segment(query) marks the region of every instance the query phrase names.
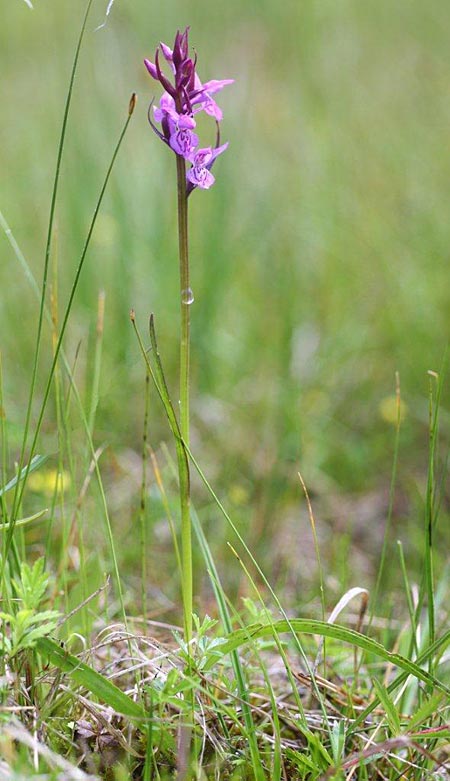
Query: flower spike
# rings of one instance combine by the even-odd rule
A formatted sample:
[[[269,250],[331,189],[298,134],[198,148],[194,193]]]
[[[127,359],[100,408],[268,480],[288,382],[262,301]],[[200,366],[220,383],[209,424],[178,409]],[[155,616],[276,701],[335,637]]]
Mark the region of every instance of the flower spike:
[[[189,56],[189,26],[183,32],[177,31],[172,49],[162,42],[156,51],[154,62],[145,59],[144,64],[151,77],[160,83],[164,91],[157,107],[151,102],[148,115],[150,125],[159,138],[163,141],[178,155],[184,158],[191,166],[186,175],[188,196],[194,188],[209,189],[215,180],[210,170],[216,158],[227,148],[228,144],[220,145],[220,132],[217,133],[216,146],[199,148],[199,139],[194,130],[196,126],[195,115],[202,111],[216,120],[217,129],[222,118],[222,111],[211,96],[233,82],[233,79],[219,80],[211,80],[202,84],[196,71],[197,61],[196,52],[193,58]],[[162,71],[160,63],[160,52],[170,67],[175,82],[170,81]],[[151,108],[155,122],[161,125],[160,131],[151,119]]]

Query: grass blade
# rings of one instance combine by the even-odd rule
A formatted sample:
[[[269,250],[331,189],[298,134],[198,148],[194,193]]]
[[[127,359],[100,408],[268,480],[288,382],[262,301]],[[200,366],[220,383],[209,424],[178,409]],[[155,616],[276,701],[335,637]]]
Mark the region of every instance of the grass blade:
[[[341,641],[357,647],[386,661],[399,667],[405,672],[442,691],[450,696],[450,688],[421,668],[417,664],[398,654],[389,651],[380,643],[354,630],[334,624],[308,619],[293,619],[289,621],[283,620],[275,622],[271,625],[254,624],[243,630],[235,630],[220,648],[222,655],[226,654],[247,643],[249,638],[260,638],[273,635],[274,631],[278,633],[292,632],[317,635]],[[450,630],[446,635],[450,638]]]
[[[15,526],[20,527],[26,526],[39,519],[43,519],[45,515],[46,515],[48,511],[47,509],[42,509],[44,510],[39,511],[32,515],[21,519],[16,521]],[[8,530],[9,524],[0,524],[0,533]]]
[[[385,686],[373,677],[372,681],[378,697],[383,706],[393,736],[396,737],[401,734],[401,728],[400,719],[394,703],[389,694]]]
[[[36,385],[45,309],[46,292],[47,288],[52,238],[63,151],[65,142],[68,118],[80,52],[86,28],[88,18],[93,0],[88,0],[81,27],[76,47],[66,99],[58,148],[51,200],[44,260],[44,265],[35,350],[29,396],[21,451],[19,459],[19,471],[22,470],[28,438],[34,394]],[[6,554],[11,543],[16,510],[20,505],[22,494],[17,484],[13,505],[11,539],[7,538],[6,547]],[[30,453],[33,455],[33,445]]]
[[[49,457],[48,455],[35,455],[28,464],[21,469],[20,474],[11,479],[7,484],[0,488],[0,497],[5,494],[13,488],[14,488],[30,474],[38,469],[48,461]]]
[[[227,632],[231,633],[231,619],[223,589],[213,557],[196,512],[192,508],[192,525],[202,552],[218,607],[223,626]],[[248,689],[243,668],[237,650],[233,650],[231,654],[231,660],[242,704],[243,715],[248,735],[249,746],[256,778],[264,778],[255,732],[251,709],[248,699]]]
[[[65,651],[58,643],[49,638],[41,638],[36,645],[37,651],[62,672],[69,674],[72,680],[96,696],[100,700],[115,710],[115,711],[131,718],[145,718],[145,712],[142,707],[117,687],[109,680],[74,656]]]

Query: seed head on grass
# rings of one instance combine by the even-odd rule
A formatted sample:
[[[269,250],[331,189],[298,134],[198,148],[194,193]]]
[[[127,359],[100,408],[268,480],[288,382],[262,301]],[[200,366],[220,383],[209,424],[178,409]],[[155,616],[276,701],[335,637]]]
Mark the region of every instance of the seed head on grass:
[[[162,85],[164,92],[159,101],[159,106],[154,106],[152,101],[154,119],[161,127],[161,131],[148,115],[151,127],[161,140],[169,146],[173,151],[192,164],[186,175],[188,194],[197,187],[208,190],[216,180],[211,172],[215,159],[227,148],[228,143],[220,145],[219,124],[222,118],[222,112],[212,96],[225,86],[234,82],[230,79],[222,80],[212,80],[202,83],[196,71],[197,57],[190,57],[188,41],[189,27],[183,33],[177,31],[173,49],[162,43],[155,53],[155,61],[144,60],[145,66],[152,77]],[[203,111],[215,120],[217,128],[216,146],[199,148],[199,138],[195,131],[196,125],[195,115]],[[161,70],[160,61],[160,51],[172,70],[174,81],[170,81]]]

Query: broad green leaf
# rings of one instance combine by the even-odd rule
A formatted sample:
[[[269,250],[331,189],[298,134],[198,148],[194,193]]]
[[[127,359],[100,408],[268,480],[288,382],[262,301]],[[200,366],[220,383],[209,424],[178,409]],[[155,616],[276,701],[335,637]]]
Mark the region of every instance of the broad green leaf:
[[[223,645],[216,649],[224,655],[249,642],[249,640],[273,636],[274,632],[283,633],[292,632],[316,635],[327,637],[355,646],[388,662],[397,666],[407,673],[432,686],[436,687],[450,696],[450,688],[413,662],[399,654],[390,652],[380,643],[354,630],[338,625],[316,620],[302,619],[293,619],[289,621],[280,620],[270,625],[253,624],[244,630],[238,630],[228,635]],[[205,669],[212,667],[217,660],[217,657],[206,664]]]
[[[37,642],[36,647],[39,653],[43,655],[49,662],[65,673],[69,674],[73,681],[88,690],[104,703],[108,705],[117,712],[129,717],[145,719],[146,714],[142,706],[133,700],[110,681],[99,673],[66,651],[56,642],[48,638],[42,638]]]

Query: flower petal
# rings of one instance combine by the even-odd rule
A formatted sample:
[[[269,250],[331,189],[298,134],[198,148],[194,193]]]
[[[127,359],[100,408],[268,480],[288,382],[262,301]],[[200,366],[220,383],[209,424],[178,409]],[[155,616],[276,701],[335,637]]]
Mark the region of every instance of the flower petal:
[[[155,80],[159,80],[159,79],[156,67],[152,62],[147,59],[144,59],[144,63],[147,69],[150,74]]]
[[[160,42],[160,47],[164,57],[165,57],[166,61],[171,63],[173,60],[173,52],[171,48],[162,42]]]
[[[198,168],[203,167],[210,169],[215,159],[227,149],[229,144],[227,142],[220,146],[215,148],[210,147],[200,148],[191,155],[190,160],[192,162],[193,166]]]
[[[196,124],[195,120],[192,116],[181,114],[177,114],[177,123],[179,128],[190,129],[195,128]]]
[[[198,143],[198,136],[188,129],[179,129],[171,134],[169,142],[171,148],[179,155],[186,159],[190,159]]]
[[[193,156],[191,160],[194,167],[205,167],[214,159],[213,155],[213,151],[211,147],[205,147],[197,150]]]
[[[221,121],[223,117],[223,113],[219,106],[213,99],[208,97],[204,102],[200,104],[204,112],[208,115],[214,117],[217,121]]]
[[[215,183],[215,178],[210,171],[206,168],[202,166],[193,166],[187,173],[187,178],[189,182],[201,189],[208,189]]]
[[[227,149],[229,145],[229,142],[226,142],[220,146],[217,147],[212,150],[213,160],[215,159]]]
[[[213,94],[219,91],[224,87],[233,83],[234,83],[234,79],[227,79],[223,80],[211,80],[201,85],[201,90],[210,94]]]

